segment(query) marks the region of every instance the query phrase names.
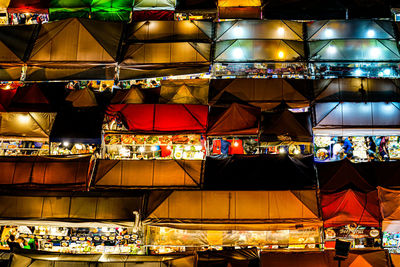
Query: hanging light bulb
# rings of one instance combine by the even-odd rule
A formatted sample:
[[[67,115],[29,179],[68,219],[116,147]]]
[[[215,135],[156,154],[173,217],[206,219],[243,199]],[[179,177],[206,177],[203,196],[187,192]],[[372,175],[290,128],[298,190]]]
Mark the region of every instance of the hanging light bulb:
[[[238,47],[233,50],[233,55],[235,59],[243,59],[244,55],[243,50],[240,48]]]
[[[296,149],[295,149],[293,153],[296,155],[300,154],[300,150]]]
[[[326,29],[325,32],[325,36],[328,38],[334,37],[333,36],[334,33],[332,29]]]
[[[69,146],[70,143],[66,141],[64,142],[63,143],[64,148],[65,147]]]
[[[368,38],[372,38],[375,37],[375,31],[371,29],[367,31],[367,36]]]
[[[279,51],[278,54],[278,58],[282,59],[282,57],[283,59],[285,55],[283,51]]]
[[[280,36],[284,35],[285,31],[283,27],[279,27],[278,29],[278,33]]]
[[[331,55],[336,53],[337,52],[337,48],[335,46],[331,45],[330,45],[327,50],[328,50],[328,53],[331,54]]]
[[[279,149],[279,153],[282,154],[286,153],[286,151],[284,147],[280,147]]]
[[[238,147],[239,145],[238,141],[234,141],[233,144],[234,147]]]

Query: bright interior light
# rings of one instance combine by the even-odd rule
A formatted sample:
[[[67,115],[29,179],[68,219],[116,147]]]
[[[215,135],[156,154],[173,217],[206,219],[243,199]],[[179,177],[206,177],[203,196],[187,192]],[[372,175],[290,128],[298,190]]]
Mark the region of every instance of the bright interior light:
[[[293,153],[297,155],[301,153],[300,152],[298,149],[295,149]]]
[[[24,124],[28,122],[29,120],[29,115],[20,115],[18,118],[18,120],[19,122]]]
[[[357,76],[361,76],[362,74],[362,70],[361,69],[357,69],[354,71],[354,75]]]
[[[139,152],[141,152],[141,153],[145,151],[145,149],[142,145],[140,148],[139,146]]]
[[[243,50],[240,48],[235,48],[233,51],[233,55],[235,59],[242,59],[244,56]]]
[[[234,147],[238,147],[239,145],[239,144],[236,140],[233,144]]]
[[[380,48],[376,47],[372,47],[374,48],[371,48],[369,52],[371,57],[372,58],[376,59],[377,58],[380,56],[381,52]]]
[[[154,146],[152,146],[151,149],[151,151],[156,151],[158,149]]]
[[[384,75],[389,76],[391,73],[391,69],[385,69],[383,72]]]
[[[367,31],[367,37],[372,38],[375,36],[375,31],[371,29]]]
[[[82,149],[82,145],[81,144],[77,144],[75,145],[76,149],[81,150]]]
[[[284,36],[285,31],[283,27],[279,27],[278,30],[278,34],[282,36],[283,34]]]
[[[337,52],[337,48],[336,47],[331,45],[331,46],[328,47],[328,53],[331,54],[335,54]]]
[[[235,37],[242,37],[244,32],[243,28],[239,26],[235,26],[233,30]]]
[[[63,143],[64,148],[65,147],[69,146],[70,143],[66,141],[64,142]]]
[[[282,154],[286,153],[286,151],[284,147],[280,147],[279,149],[279,153]]]
[[[334,37],[333,36],[334,33],[332,29],[326,29],[325,32],[325,36],[328,38]]]
[[[285,56],[283,51],[279,51],[278,53],[278,57],[281,59],[285,57],[283,56]]]

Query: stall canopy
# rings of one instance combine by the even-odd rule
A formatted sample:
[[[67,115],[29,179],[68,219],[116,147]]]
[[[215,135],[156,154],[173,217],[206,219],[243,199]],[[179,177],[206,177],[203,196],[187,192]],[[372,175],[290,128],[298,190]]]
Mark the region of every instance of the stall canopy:
[[[0,111],[6,111],[11,102],[11,101],[15,94],[17,90],[17,88],[11,88],[6,87],[9,89],[4,88],[0,89]]]
[[[400,226],[400,190],[392,190],[381,187],[378,187],[378,194],[380,205],[380,209],[382,214],[383,220],[382,231],[393,232],[399,232]]]
[[[309,100],[308,83],[306,80],[274,79],[249,79],[240,78],[236,79],[212,79],[210,83],[209,102],[212,105],[226,105],[233,102],[246,103],[251,105],[260,107],[264,110],[269,110],[279,105],[284,101],[290,108],[300,108],[309,106]]]
[[[157,20],[165,20],[174,21],[174,12],[176,4],[176,0],[135,0],[134,5],[133,20],[136,21]]]
[[[50,7],[49,11],[51,20],[57,20],[74,17],[85,18],[91,18],[96,20],[117,21],[129,21],[133,5],[134,0],[71,0],[67,1],[59,0],[50,0]]]
[[[30,1],[24,0],[10,0],[9,3],[7,11],[9,13],[38,13],[42,14],[44,13],[48,13],[48,9],[50,4],[50,0],[28,0]]]
[[[213,230],[263,230],[295,227],[295,225],[306,227],[307,226],[317,226],[321,224],[318,218],[318,214],[317,201],[315,191],[311,190],[305,190],[301,191],[174,191],[148,218],[147,223],[158,226],[165,226],[184,229]]]
[[[135,0],[134,3],[134,11],[139,10],[174,10],[176,5],[176,0]]]
[[[235,21],[225,21],[216,23],[216,41],[220,41],[240,39],[253,39],[276,40],[284,40],[303,41],[303,27],[302,23],[293,21],[271,20],[237,20]]]
[[[2,139],[23,139],[31,141],[48,141],[49,136],[57,113],[22,112],[0,112],[0,135]]]
[[[362,193],[349,189],[347,190],[330,194],[321,194],[321,203],[322,215],[324,223],[324,227],[336,227],[354,223],[358,225],[377,227],[381,226],[381,218],[377,191],[372,191],[368,193]]]
[[[20,251],[13,254],[11,261],[10,266],[15,267],[26,267],[33,266],[50,267],[55,266],[59,267],[70,266],[93,267],[108,267],[113,266],[136,267],[138,266],[143,267],[189,267],[196,266],[196,257],[191,255],[187,256],[173,256],[159,255],[155,256],[133,255],[109,255],[111,254],[86,255],[82,254],[78,255],[66,255],[62,253],[31,253],[24,251]]]
[[[88,177],[90,169],[90,156],[74,157],[58,157],[26,156],[10,157],[0,157],[0,164],[2,171],[0,175],[0,184],[3,189],[12,187],[16,188],[31,189],[62,190],[85,190],[87,185]]]
[[[197,265],[198,267],[221,266],[259,266],[259,260],[258,252],[257,248],[247,248],[243,249],[215,250],[201,251],[197,252],[198,260]]]
[[[206,134],[210,136],[231,135],[258,135],[260,117],[261,113],[259,108],[254,107],[240,104],[234,102],[228,109],[224,109],[224,111],[219,111],[215,108],[211,111],[208,130]]]
[[[182,80],[163,80],[161,83],[160,99],[160,103],[177,104],[197,104],[208,105],[208,99],[209,79],[184,79]]]
[[[8,109],[14,111],[50,111],[55,110],[51,102],[45,94],[38,84],[34,83],[22,86],[17,89],[15,94],[12,99]]]
[[[231,19],[235,18],[250,19],[261,19],[261,0],[218,0],[218,14],[220,19]]]
[[[282,112],[270,113],[264,113],[262,122],[260,140],[270,142],[282,141],[307,142],[312,142],[311,118],[310,113],[293,113],[287,109]]]
[[[216,1],[212,0],[178,0],[177,3],[176,7],[176,11],[187,11],[204,10],[213,11],[215,12],[217,5],[216,6]]]
[[[88,144],[101,144],[101,135],[102,127],[104,116],[104,112],[96,108],[91,109],[79,110],[74,109],[61,112],[58,113],[54,122],[54,125],[50,135],[50,141],[53,142],[85,143]]]
[[[242,189],[247,190],[297,190],[314,188],[316,184],[316,178],[313,163],[313,157],[311,156],[294,158],[287,155],[235,155],[231,157],[222,159],[210,157],[207,157],[206,161],[204,177],[204,188],[214,190],[228,189],[231,190],[238,190]]]
[[[111,104],[107,109],[106,114],[112,118],[117,116],[121,117],[124,122],[125,126],[129,131],[151,133],[176,133],[180,132],[197,133],[205,133],[207,128],[208,106],[204,105],[169,104]]]
[[[324,251],[307,251],[273,252],[269,251],[261,252],[261,267],[294,266],[317,267],[334,267],[338,266],[338,262],[335,258],[335,250],[326,250]],[[357,267],[355,266],[372,267],[387,267],[392,266],[389,257],[389,253],[385,249],[373,250],[369,249],[365,250],[350,250],[347,258],[341,261],[342,266]]]
[[[321,135],[328,135],[333,136],[337,135],[342,136],[356,136],[395,135],[399,135],[400,115],[400,104],[397,102],[369,102],[365,103],[343,102],[328,102],[326,103],[317,103],[315,106],[315,115],[316,119],[314,129],[314,134]]]
[[[142,92],[141,92],[139,88],[133,86],[128,90],[123,90],[125,89],[117,90],[114,96],[111,101],[111,104],[140,104],[144,103],[144,96]]]
[[[71,103],[73,107],[93,107],[97,106],[97,103],[95,95],[93,91],[88,88],[83,89],[71,91],[68,95],[65,100]]]
[[[338,79],[323,79],[314,81],[314,87],[313,85],[315,100],[318,102],[331,102],[335,101],[352,102],[380,102],[400,101],[400,84],[398,80],[388,79],[372,79],[350,78],[340,78]]]
[[[143,161],[121,160],[98,160],[96,164],[92,187],[109,189],[116,188],[123,188],[127,189],[132,188],[172,188],[199,187],[203,170],[204,161],[200,160],[155,160]]]
[[[357,166],[349,160],[345,159],[340,161],[321,163],[315,163],[317,168],[319,184],[320,188],[322,192],[335,192],[346,189],[352,189],[357,191],[366,192],[374,191],[376,188],[376,184],[374,180],[368,179],[369,177],[365,177],[359,171],[363,166]],[[385,168],[384,165],[380,167]]]

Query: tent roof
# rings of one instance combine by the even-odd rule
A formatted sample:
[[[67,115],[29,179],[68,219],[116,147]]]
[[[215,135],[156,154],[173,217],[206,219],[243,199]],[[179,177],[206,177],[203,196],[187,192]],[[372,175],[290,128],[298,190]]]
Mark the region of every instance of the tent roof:
[[[71,91],[68,95],[65,100],[71,102],[73,107],[92,107],[97,106],[97,103],[96,98],[94,92],[89,89],[90,88],[86,88],[84,89]]]
[[[39,141],[48,140],[49,135],[53,125],[57,113],[24,112],[0,112],[0,136],[5,139],[15,139],[37,140]]]
[[[212,136],[225,135],[257,135],[260,117],[261,114],[259,108],[244,105],[236,103],[232,103],[230,107],[220,114],[213,117],[210,115],[209,127],[206,135]]]
[[[179,0],[178,2],[177,0],[176,11],[183,11],[187,10],[191,11],[196,10],[212,10],[215,12],[216,6],[217,8],[216,1],[214,0]]]
[[[176,5],[176,0],[135,0],[134,3],[134,10],[174,10]]]
[[[206,162],[204,176],[204,189],[219,190],[225,189],[234,190],[297,190],[314,188],[316,184],[316,179],[313,164],[313,156],[302,157],[294,158],[287,155],[235,155],[231,157],[223,159],[207,157]]]
[[[202,105],[170,104],[114,104],[107,107],[107,115],[112,117],[121,116],[121,117],[129,131],[151,133],[175,133],[179,132],[200,133],[205,133],[207,126],[208,106]]]
[[[40,86],[36,83],[18,87],[18,88],[9,106],[9,109],[15,111],[49,111],[53,110],[51,103],[44,93]]]
[[[382,216],[385,221],[396,221],[400,220],[400,192],[399,190],[395,190],[387,189],[382,187],[378,187],[378,194]]]
[[[48,9],[50,4],[50,0],[28,0],[30,1],[22,0],[10,0],[8,8],[8,13],[48,13]]]
[[[369,192],[375,190],[376,186],[376,181],[369,179],[370,177],[362,175],[358,170],[366,165],[360,166],[356,166],[356,164],[352,163],[347,159],[344,160],[331,162],[321,163],[315,163],[317,168],[318,173],[318,177],[320,188],[323,192],[335,192],[341,190],[350,188],[359,191],[365,192]]]
[[[208,104],[208,99],[209,79],[184,79],[182,80],[162,80],[161,83],[160,99],[160,103],[188,104]]]
[[[263,113],[263,120],[261,128],[261,135],[260,137],[261,141],[287,141],[288,139],[292,141],[307,142],[312,142],[312,138],[311,123],[310,113],[293,113],[288,110],[284,110],[286,111],[275,113]]]
[[[305,190],[301,191],[174,191],[149,217],[147,223],[160,226],[167,226],[186,229],[231,230],[257,230],[276,229],[280,227],[292,227],[296,224],[310,225],[319,225],[317,203],[315,191],[311,190]]]
[[[277,106],[284,100],[290,107],[294,108],[305,107],[309,106],[309,100],[308,83],[306,80],[274,79],[251,79],[239,78],[237,79],[212,79],[210,83],[209,103],[213,105],[225,105],[234,102],[242,101],[249,104],[260,107],[263,109],[271,109]]]
[[[144,98],[143,94],[137,87],[133,86],[128,90],[123,90],[125,89],[118,90],[114,96],[111,101],[111,104],[140,104],[144,103]]]
[[[38,26],[36,25],[19,25],[17,26],[2,26],[0,29],[0,62],[9,63],[21,63],[24,59],[27,48],[32,37],[34,32],[37,30]]]
[[[347,190],[330,194],[321,194],[321,203],[322,215],[324,222],[324,227],[341,226],[354,223],[366,226],[379,227],[381,220],[377,191],[372,191],[368,193],[357,192],[349,189]]]
[[[17,90],[17,88],[11,88],[9,89],[0,89],[0,105],[5,109],[10,105],[11,101],[15,94]],[[3,111],[5,111],[4,109]]]
[[[68,141],[72,143],[90,143],[101,144],[101,134],[104,114],[100,109],[94,108],[95,109],[83,110],[71,110],[60,112],[58,113],[54,122],[54,125],[50,135],[50,142],[61,142]]]
[[[261,6],[261,0],[218,0],[218,6],[221,7],[240,7],[257,6]]]
[[[199,187],[203,169],[204,161],[200,160],[167,160],[159,161],[155,160],[147,161],[117,160],[100,160],[96,160],[95,172],[92,184],[93,188],[104,188],[108,189],[115,188],[123,188],[127,189],[132,188],[172,188]]]
[[[3,189],[12,187],[17,188],[23,188],[24,190],[33,189],[62,190],[85,190],[88,179],[91,156],[79,157],[56,157],[26,156],[10,157],[6,157],[0,157],[0,168],[3,170],[0,175],[0,183]]]

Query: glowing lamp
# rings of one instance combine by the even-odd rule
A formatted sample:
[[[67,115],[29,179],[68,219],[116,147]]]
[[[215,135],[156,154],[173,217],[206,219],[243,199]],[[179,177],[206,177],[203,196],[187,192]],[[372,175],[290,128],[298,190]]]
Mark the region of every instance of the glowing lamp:
[[[284,58],[285,55],[283,51],[279,51],[278,53],[278,57],[281,59]]]

